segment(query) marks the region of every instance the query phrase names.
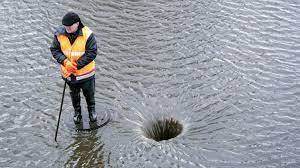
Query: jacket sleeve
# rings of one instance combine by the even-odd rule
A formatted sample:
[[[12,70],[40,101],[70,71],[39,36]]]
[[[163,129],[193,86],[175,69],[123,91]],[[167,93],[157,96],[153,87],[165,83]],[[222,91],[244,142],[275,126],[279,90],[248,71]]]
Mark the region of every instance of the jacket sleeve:
[[[64,61],[66,57],[61,50],[60,44],[56,36],[57,35],[55,35],[52,43],[50,49],[53,56],[57,61],[58,63],[63,64],[63,60]]]
[[[97,44],[96,39],[93,33],[89,36],[89,37],[86,43],[86,50],[84,54],[76,61],[77,65],[77,69],[81,69],[82,68],[91,62],[96,58],[97,52]]]

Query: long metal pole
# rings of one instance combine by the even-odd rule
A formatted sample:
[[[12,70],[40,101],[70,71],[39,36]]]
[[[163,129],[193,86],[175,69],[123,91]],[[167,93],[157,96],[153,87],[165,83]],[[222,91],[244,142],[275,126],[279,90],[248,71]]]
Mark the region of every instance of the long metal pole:
[[[66,78],[65,80],[64,87],[62,96],[60,110],[58,119],[56,131],[55,136],[55,140],[57,143],[57,135],[59,127],[61,115],[63,104],[65,92],[66,86]]]

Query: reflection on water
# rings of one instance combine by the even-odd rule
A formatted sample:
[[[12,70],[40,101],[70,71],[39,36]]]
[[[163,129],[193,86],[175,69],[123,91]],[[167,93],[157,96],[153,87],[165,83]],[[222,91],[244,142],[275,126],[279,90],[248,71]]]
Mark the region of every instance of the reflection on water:
[[[58,0],[49,2],[44,0],[28,1],[4,1],[0,3],[0,21],[1,25],[0,51],[2,56],[0,60],[0,167],[194,167],[300,167],[298,147],[299,134],[299,85],[300,63],[299,50],[300,46],[299,17],[300,5],[298,1],[270,0],[238,1],[155,1],[151,2],[137,1],[112,0],[103,2],[98,0],[84,1],[66,1]],[[57,145],[54,141],[54,136],[63,84],[59,74],[58,66],[52,58],[49,47],[53,37],[54,28],[61,23],[61,17],[70,9],[77,11],[85,24],[92,29],[98,39],[99,53],[96,59],[97,68],[96,81],[96,102],[100,107],[98,113],[105,111],[111,113],[113,121],[105,127],[93,132],[83,133],[76,132],[66,123],[72,112],[71,99],[66,95]],[[166,118],[173,118],[182,124],[182,132],[175,138],[157,142],[144,136],[143,126],[154,121],[161,121]]]
[[[74,137],[74,142],[69,145],[65,150],[69,152],[70,156],[66,162],[64,166],[67,167],[104,167],[103,154],[103,153],[102,149],[104,144],[101,143],[101,139],[97,137],[96,131],[92,131],[87,137]]]

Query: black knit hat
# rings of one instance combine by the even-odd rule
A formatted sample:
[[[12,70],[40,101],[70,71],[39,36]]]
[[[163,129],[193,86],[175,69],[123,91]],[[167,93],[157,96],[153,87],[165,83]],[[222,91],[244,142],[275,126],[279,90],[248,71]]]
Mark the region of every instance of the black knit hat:
[[[80,18],[79,17],[76,13],[72,12],[68,12],[63,18],[62,20],[62,24],[66,26],[70,26],[77,22],[80,22]]]

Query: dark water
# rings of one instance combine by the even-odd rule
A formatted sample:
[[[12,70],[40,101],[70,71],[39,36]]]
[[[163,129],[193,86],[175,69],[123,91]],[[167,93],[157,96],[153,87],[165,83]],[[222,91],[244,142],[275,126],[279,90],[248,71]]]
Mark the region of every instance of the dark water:
[[[300,55],[300,0],[259,0],[247,1],[243,0],[169,1],[85,1],[81,1],[10,0],[0,0],[0,51],[1,55],[0,64],[0,167],[148,167],[244,167],[286,167],[293,168],[300,167]],[[108,126],[97,131],[81,133],[68,126],[68,118],[72,113],[70,97],[66,96],[58,138],[58,143],[53,142],[63,85],[57,65],[52,58],[49,47],[53,37],[54,28],[61,23],[61,18],[69,10],[74,10],[79,13],[84,23],[93,30],[98,40],[99,52],[97,59],[96,92],[97,110],[111,112],[113,120]],[[157,142],[146,138],[141,130],[147,122],[169,117],[176,118],[183,126],[183,131],[178,137],[165,141]]]

